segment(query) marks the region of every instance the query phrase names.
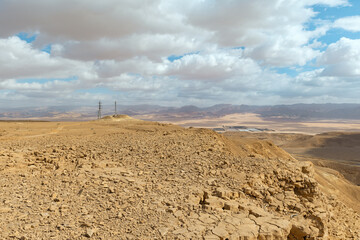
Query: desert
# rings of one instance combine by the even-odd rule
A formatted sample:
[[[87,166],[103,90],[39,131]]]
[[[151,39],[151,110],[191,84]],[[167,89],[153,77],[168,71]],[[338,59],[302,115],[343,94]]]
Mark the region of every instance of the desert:
[[[131,240],[174,239],[199,240],[360,240],[360,0],[354,0],[140,0],[0,0],[0,240]]]
[[[310,161],[299,161],[269,140],[244,137],[225,136],[205,128],[184,128],[176,125],[138,120],[122,115],[86,122],[0,122],[1,136],[0,164],[1,239],[292,239],[360,239],[360,217],[356,202],[343,201],[340,194],[334,194],[335,185],[330,192],[328,185],[339,180],[349,184],[340,174],[318,169]]]

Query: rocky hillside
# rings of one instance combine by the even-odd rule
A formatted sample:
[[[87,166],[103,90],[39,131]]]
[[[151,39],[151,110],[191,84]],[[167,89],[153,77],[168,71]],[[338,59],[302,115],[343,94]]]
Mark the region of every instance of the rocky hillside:
[[[176,126],[140,121],[125,118],[121,121],[103,121],[79,123],[28,123],[20,128],[13,123],[0,123],[0,152],[0,239],[215,239],[360,239],[360,216],[337,199],[321,190],[313,176],[314,170],[311,162],[299,162],[284,151],[268,141],[253,140],[233,141],[210,130],[198,129],[184,129]]]

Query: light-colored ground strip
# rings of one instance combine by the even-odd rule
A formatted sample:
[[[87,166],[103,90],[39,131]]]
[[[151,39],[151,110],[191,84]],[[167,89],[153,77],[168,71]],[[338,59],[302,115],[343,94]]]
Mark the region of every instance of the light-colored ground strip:
[[[275,130],[276,132],[289,133],[296,133],[315,134],[323,132],[336,131],[360,131],[360,121],[356,120],[329,120],[307,121],[303,121],[276,119],[266,120],[261,118],[258,114],[247,113],[245,114],[232,114],[220,117],[210,118],[195,119],[191,119],[168,121],[163,122],[169,122],[187,127],[191,126],[196,127],[204,127],[209,128],[222,127],[223,125],[230,126],[243,126],[259,128],[269,128]]]

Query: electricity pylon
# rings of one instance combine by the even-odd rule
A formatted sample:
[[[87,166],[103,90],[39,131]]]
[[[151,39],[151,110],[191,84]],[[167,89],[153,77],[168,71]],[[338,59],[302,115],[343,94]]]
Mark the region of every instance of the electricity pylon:
[[[98,119],[101,119],[101,112],[102,108],[101,101],[99,101],[99,105],[98,114]]]
[[[117,102],[115,100],[115,115],[117,115]]]

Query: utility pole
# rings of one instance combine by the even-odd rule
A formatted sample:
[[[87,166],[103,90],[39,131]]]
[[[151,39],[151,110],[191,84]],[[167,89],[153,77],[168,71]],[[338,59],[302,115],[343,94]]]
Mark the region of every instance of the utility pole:
[[[117,115],[117,102],[115,100],[115,115]]]
[[[98,119],[101,119],[101,110],[102,108],[101,101],[99,101],[99,105],[98,114]]]

